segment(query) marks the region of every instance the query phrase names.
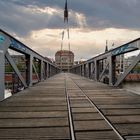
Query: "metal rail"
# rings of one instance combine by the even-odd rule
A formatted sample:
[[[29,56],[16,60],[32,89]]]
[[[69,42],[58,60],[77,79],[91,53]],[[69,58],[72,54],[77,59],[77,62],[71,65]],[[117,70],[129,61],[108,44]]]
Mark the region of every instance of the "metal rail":
[[[71,134],[71,138],[72,140],[76,140],[74,131],[74,127],[73,123],[72,114],[70,103],[69,96],[67,92],[67,78],[65,73],[65,91],[67,103],[68,112],[69,118],[70,130]]]
[[[7,60],[9,66],[10,66],[13,68],[14,72],[20,80],[20,81],[24,88],[26,88],[31,86],[34,84],[33,77],[33,71],[34,69],[35,73],[37,76],[38,81],[42,81],[60,72],[60,69],[49,60],[49,59],[42,56],[33,50],[7,33],[0,29],[0,37],[2,40],[0,43],[0,84],[0,101],[4,100],[5,98],[5,60]],[[20,70],[14,60],[10,54],[8,49],[12,50],[18,53],[19,53],[25,57],[24,64],[25,62],[25,68],[24,72],[26,76],[23,76]],[[36,68],[34,63],[36,62],[38,63],[38,67]]]
[[[139,53],[140,49],[140,38],[137,39],[132,41],[118,47],[110,50],[102,54],[100,54],[78,65],[74,65],[70,70],[72,73],[87,77],[87,78],[91,78],[91,76],[93,80],[105,83],[110,85],[111,86],[118,86],[124,81],[126,76],[132,71],[135,66],[139,63],[140,59],[140,54],[134,58],[131,58],[131,65],[127,65],[128,68],[126,69],[125,70],[126,66],[125,59],[127,59],[124,55],[130,52],[132,52],[138,50]],[[121,75],[119,76],[118,77],[118,72]],[[95,71],[91,71],[94,69],[95,69]],[[118,70],[118,66],[119,68]]]
[[[121,140],[125,140],[125,138],[121,136],[121,134],[119,132],[109,120],[104,114],[92,100],[88,97],[78,84],[71,78],[70,79],[74,82],[72,83],[76,83],[75,84],[81,91],[85,97],[90,103],[98,112],[108,124],[113,130]]]

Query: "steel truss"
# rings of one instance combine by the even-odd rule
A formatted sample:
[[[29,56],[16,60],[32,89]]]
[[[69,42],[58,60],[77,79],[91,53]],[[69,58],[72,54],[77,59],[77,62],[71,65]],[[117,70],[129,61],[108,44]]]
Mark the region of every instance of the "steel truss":
[[[139,38],[135,40],[134,40],[114,49],[110,50],[109,51],[92,58],[81,64],[73,66],[70,71],[73,73],[89,78],[94,80],[97,81],[109,84],[111,86],[116,86],[116,87],[120,85],[128,74],[132,71],[135,66],[139,63],[140,59],[140,54],[134,58],[131,64],[124,72],[120,74],[118,78],[116,80],[116,57],[127,53],[130,52],[132,52],[136,50],[140,50],[140,38]]]
[[[0,30],[0,101],[4,100],[5,90],[5,59],[7,59],[9,63],[10,64],[20,80],[24,87],[25,88],[26,88],[33,85],[33,80],[32,76],[33,74],[33,70],[34,70],[38,80],[39,81],[37,82],[42,81],[50,77],[59,72],[60,72],[60,69],[55,65],[45,58],[22,43],[7,33],[2,30]],[[8,49],[11,49],[17,52],[24,54],[27,61],[26,64],[27,69],[26,74],[26,80],[24,79],[15,63],[13,59],[10,55],[8,51]],[[38,59],[39,63],[39,73],[38,73],[33,60],[35,59]]]

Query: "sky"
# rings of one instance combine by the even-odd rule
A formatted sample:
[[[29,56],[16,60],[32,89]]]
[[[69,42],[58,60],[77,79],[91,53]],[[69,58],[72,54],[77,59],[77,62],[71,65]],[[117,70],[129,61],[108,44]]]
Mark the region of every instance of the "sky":
[[[139,16],[140,12],[140,0],[68,0],[69,18],[69,25],[64,24],[63,13],[64,8],[65,0],[0,0],[0,28],[6,31],[25,44],[45,57],[54,58],[56,51],[60,50],[61,46],[62,31],[66,31],[68,25],[70,29],[70,37],[71,49],[75,55],[75,60],[86,59],[93,57],[98,54],[103,53],[105,49],[106,40],[108,40],[108,45],[109,49],[119,46],[132,40],[140,37],[140,20]],[[66,33],[63,42],[63,49],[68,49],[68,41]],[[112,46],[113,42],[116,45]]]

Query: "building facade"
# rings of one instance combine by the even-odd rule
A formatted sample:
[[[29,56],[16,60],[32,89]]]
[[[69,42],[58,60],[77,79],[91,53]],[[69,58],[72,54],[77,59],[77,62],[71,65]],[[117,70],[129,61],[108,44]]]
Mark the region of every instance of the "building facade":
[[[74,53],[72,51],[66,50],[59,50],[61,51],[57,51],[55,55],[55,64],[61,69],[63,70],[61,71],[69,71],[69,70],[74,64]]]

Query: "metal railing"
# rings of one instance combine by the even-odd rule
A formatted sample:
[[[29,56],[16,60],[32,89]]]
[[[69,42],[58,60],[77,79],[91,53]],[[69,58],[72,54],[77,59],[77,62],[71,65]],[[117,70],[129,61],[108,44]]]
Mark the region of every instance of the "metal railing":
[[[45,80],[45,79],[50,77],[59,72],[60,72],[60,69],[50,61],[33,50],[28,47],[24,44],[19,41],[4,31],[2,30],[0,30],[0,101],[4,100],[5,92],[5,61],[7,60],[8,62],[11,66],[15,74],[16,74],[24,88],[26,88],[33,85],[34,81],[33,76],[35,74],[37,78],[37,82]],[[8,50],[13,50],[25,56],[26,64],[26,68],[25,75],[27,75],[23,77],[23,75],[16,64],[14,60]],[[37,67],[36,65],[37,62]]]
[[[110,85],[111,86],[119,86],[125,78],[139,62],[140,60],[140,52],[138,55],[131,59],[131,64],[127,65],[127,67],[125,70],[124,67],[126,67],[125,60],[128,58],[125,58],[125,54],[129,53],[130,52],[135,52],[136,50],[140,50],[140,38],[137,39],[130,42],[120,46],[109,51],[92,58],[81,64],[73,66],[70,71],[73,73],[92,79],[96,81],[102,82]]]

